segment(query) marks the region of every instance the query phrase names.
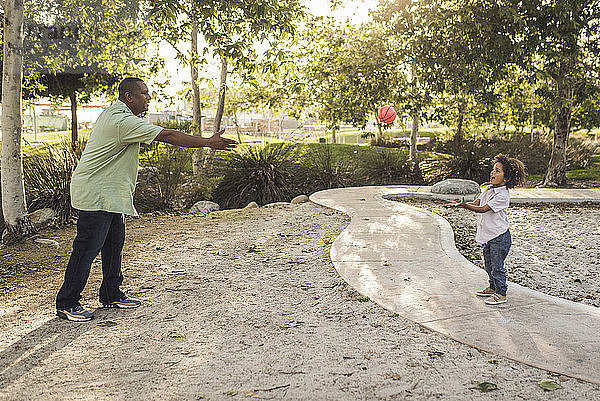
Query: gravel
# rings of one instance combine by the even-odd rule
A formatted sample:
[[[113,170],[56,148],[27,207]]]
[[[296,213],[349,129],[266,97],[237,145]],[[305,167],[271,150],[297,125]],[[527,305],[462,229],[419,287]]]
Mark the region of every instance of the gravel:
[[[523,204],[511,205],[508,211],[512,238],[512,246],[506,261],[507,276],[510,281],[547,294],[597,307],[600,306],[600,249],[598,245],[600,241],[600,205],[591,203],[578,204]],[[476,218],[475,213],[464,209],[445,208],[442,201],[411,199],[402,199],[401,202],[428,210],[445,218],[453,228],[456,247],[472,263],[483,268],[482,245],[475,242]]]

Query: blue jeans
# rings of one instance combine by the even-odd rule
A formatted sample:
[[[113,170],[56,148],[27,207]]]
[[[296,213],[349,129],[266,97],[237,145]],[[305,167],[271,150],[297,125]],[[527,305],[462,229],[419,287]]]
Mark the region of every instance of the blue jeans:
[[[507,283],[506,274],[504,266],[504,261],[509,252],[511,245],[511,237],[510,232],[508,229],[506,232],[490,240],[484,244],[483,250],[485,269],[489,277],[489,286],[497,293],[504,296],[506,295],[507,287]]]
[[[118,289],[123,280],[121,269],[122,253],[125,237],[125,218],[123,214],[100,211],[78,211],[77,233],[73,243],[73,249],[65,273],[64,282],[56,298],[56,309],[66,309],[80,305],[81,294],[87,282],[90,272],[92,262],[101,251],[103,280],[100,289],[100,303],[109,303],[121,299],[125,294]]]

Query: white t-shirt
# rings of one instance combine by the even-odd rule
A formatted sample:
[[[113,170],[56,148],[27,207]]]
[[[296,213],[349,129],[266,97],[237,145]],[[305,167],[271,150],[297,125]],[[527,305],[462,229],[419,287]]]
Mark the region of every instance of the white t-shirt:
[[[477,229],[475,239],[477,243],[485,243],[494,238],[504,233],[509,227],[509,220],[506,212],[510,202],[510,195],[506,186],[496,187],[488,185],[479,196],[480,201],[479,206],[489,205],[491,209],[484,213],[477,213]]]

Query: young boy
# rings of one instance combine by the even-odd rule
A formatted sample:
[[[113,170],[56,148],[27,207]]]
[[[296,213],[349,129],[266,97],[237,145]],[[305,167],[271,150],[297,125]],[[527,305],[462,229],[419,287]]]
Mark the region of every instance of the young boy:
[[[485,289],[476,291],[476,295],[487,298],[484,303],[491,305],[498,305],[506,302],[507,282],[504,261],[511,247],[511,235],[509,229],[509,222],[506,211],[510,203],[510,195],[508,189],[524,183],[525,179],[525,166],[521,161],[499,154],[494,158],[494,165],[490,175],[490,183],[475,201],[468,203],[463,198],[461,202],[451,202],[446,206],[453,207],[460,207],[468,209],[477,213],[477,221],[476,242],[484,244],[483,252],[485,269],[489,277],[489,286]]]

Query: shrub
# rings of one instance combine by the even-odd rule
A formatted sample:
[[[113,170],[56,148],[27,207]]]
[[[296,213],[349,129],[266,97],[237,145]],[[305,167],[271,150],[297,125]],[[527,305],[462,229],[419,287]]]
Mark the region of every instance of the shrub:
[[[295,184],[297,169],[294,163],[295,154],[293,145],[282,143],[275,144],[240,146],[237,152],[231,154],[229,158],[216,160],[215,172],[224,177],[213,193],[214,200],[224,208],[233,208],[242,207],[253,201],[261,205],[279,201],[288,201],[294,195],[297,188]]]
[[[190,162],[193,149],[175,147],[156,142],[145,148],[141,156],[141,162],[144,167],[140,172],[134,196],[134,203],[139,212],[159,211],[175,211],[198,199],[193,200],[192,196],[200,196],[204,199],[208,198],[211,190],[214,186],[213,181],[202,178],[191,178],[186,174],[190,169]]]
[[[358,158],[358,164],[355,169],[355,181],[362,184],[371,185],[385,185],[406,183],[414,181],[411,165],[407,160],[407,156],[406,152],[400,151],[392,151],[385,149],[372,149],[368,152],[364,152],[362,156]]]
[[[24,179],[29,208],[29,212],[43,208],[52,208],[57,214],[57,223],[62,224],[69,222],[72,215],[70,195],[70,186],[71,176],[77,164],[78,156],[83,148],[83,142],[74,148],[67,142],[62,142],[58,145],[48,145],[46,155],[28,157],[24,157]]]
[[[585,169],[589,167],[591,163],[592,157],[595,151],[594,146],[588,142],[580,140],[575,138],[571,138],[570,143],[566,150],[567,154],[566,156],[567,162],[567,170],[572,170]]]
[[[318,144],[307,152],[301,161],[306,168],[306,183],[303,187],[310,193],[325,189],[337,188],[351,185],[352,181],[352,176],[350,170],[350,163],[347,161],[336,159],[332,151],[332,146],[329,144]],[[299,170],[297,176],[303,176]]]
[[[481,183],[487,181],[492,165],[492,159],[495,154],[491,155],[487,147],[480,142],[468,140],[450,141],[446,144],[447,150],[452,156],[445,164],[445,178],[454,178],[469,179]]]

